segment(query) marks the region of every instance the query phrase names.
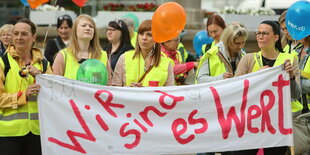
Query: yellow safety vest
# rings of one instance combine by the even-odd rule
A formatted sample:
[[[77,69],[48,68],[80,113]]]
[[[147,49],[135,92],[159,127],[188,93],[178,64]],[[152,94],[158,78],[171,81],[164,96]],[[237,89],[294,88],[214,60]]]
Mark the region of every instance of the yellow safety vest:
[[[71,79],[76,80],[76,77],[77,71],[80,65],[77,60],[71,52],[67,48],[60,51],[62,54],[64,58],[65,66],[64,77]],[[101,51],[101,55],[100,59],[97,60],[101,61],[106,67],[107,65],[107,53],[105,51]]]
[[[133,58],[135,52],[136,51],[132,50],[124,53],[125,55],[125,60],[126,80],[126,86],[130,86],[132,82],[133,83],[137,83],[140,78],[142,77],[145,72],[144,70],[145,62],[141,54],[137,57]],[[159,86],[164,86],[165,83],[168,77],[168,69],[170,61],[168,58],[161,56],[159,66],[155,67],[155,65],[151,70],[145,77],[141,84],[144,86],[149,86],[149,81],[159,81]]]
[[[36,101],[28,101],[26,105],[20,105],[17,109],[13,109],[9,108],[0,109],[0,137],[6,137],[23,136],[31,132],[36,135],[40,135],[39,123],[38,114],[38,106]],[[7,73],[5,81],[5,93],[16,93],[19,91],[26,91],[27,88],[34,83],[34,78],[30,74],[27,78],[23,78],[18,74],[21,69],[18,64],[8,52],[8,58],[10,65],[10,69]],[[37,62],[31,66],[33,66],[42,71],[43,67],[41,63]],[[0,59],[0,63],[4,68],[4,63],[2,59]]]
[[[300,69],[301,75],[302,77],[309,80],[310,78],[310,55],[308,55],[303,58],[307,60],[305,60],[306,62],[304,64],[300,65]],[[309,109],[310,109],[310,95],[308,92],[306,95],[307,104]]]
[[[291,53],[295,55],[296,56],[298,56],[298,51],[297,53],[294,49],[290,51],[290,45],[287,44],[284,48],[284,50],[283,48],[284,53]]]
[[[203,44],[205,45],[202,45],[201,52],[202,50],[202,54],[205,54],[207,52],[206,49],[207,44]],[[214,40],[211,45],[210,49],[214,47],[216,44]]]
[[[183,44],[181,42],[178,44],[178,48],[177,48],[180,55],[182,59],[182,62],[186,62],[187,57],[188,59],[188,54]]]
[[[208,59],[209,65],[209,71],[210,75],[208,76],[217,76],[226,72],[227,72],[226,68],[224,63],[217,54],[219,52],[219,48],[216,46],[215,46],[206,52],[201,58],[199,62],[199,63],[196,75],[196,80],[198,75],[198,74],[203,63]]]
[[[137,39],[137,32],[134,32],[134,34],[131,38],[131,43],[134,48],[135,48]]]
[[[280,52],[273,66],[277,66],[282,65],[285,61],[286,59],[290,59],[290,61],[293,65],[294,59],[296,56],[293,54],[286,53],[282,53]],[[255,63],[252,72],[255,72],[259,70],[263,65],[261,51],[255,54],[254,53],[254,57]],[[291,103],[292,108],[291,111],[293,112],[297,112],[302,110],[303,109],[303,105],[297,100],[292,100]]]

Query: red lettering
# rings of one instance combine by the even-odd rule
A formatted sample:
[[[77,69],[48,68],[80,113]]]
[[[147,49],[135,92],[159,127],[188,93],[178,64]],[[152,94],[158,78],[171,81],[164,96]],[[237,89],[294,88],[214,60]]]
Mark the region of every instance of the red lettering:
[[[249,82],[248,80],[244,80],[244,90],[243,92],[242,103],[240,111],[241,117],[241,122],[239,119],[237,115],[236,114],[235,107],[231,107],[227,115],[227,118],[225,118],[223,108],[221,102],[220,97],[217,91],[214,87],[210,87],[212,93],[214,98],[215,103],[217,110],[218,120],[222,129],[222,134],[224,139],[227,139],[229,135],[230,129],[231,131],[232,120],[234,120],[236,126],[238,137],[242,137],[244,135],[245,123],[245,110],[247,102],[247,97],[249,86]]]
[[[279,101],[278,118],[278,122],[280,133],[284,134],[282,135],[292,134],[292,128],[287,128],[287,130],[284,126],[284,118],[283,95],[283,87],[285,86],[289,86],[290,82],[289,80],[283,80],[283,76],[282,74],[278,76],[278,80],[277,82],[273,82],[272,86],[278,87],[278,95]]]
[[[97,114],[96,117],[96,119],[99,124],[103,130],[108,131],[109,129],[109,127],[108,126],[99,114]]]
[[[260,130],[256,127],[252,127],[252,120],[259,117],[261,114],[262,113],[260,107],[256,105],[251,105],[253,106],[250,106],[248,110],[247,121],[247,127],[250,132],[254,133],[258,133],[259,131]],[[252,114],[253,111],[256,111],[256,113]]]
[[[198,124],[202,124],[202,127],[199,129],[195,129],[195,133],[197,134],[204,133],[206,131],[208,127],[208,123],[207,123],[206,119],[202,118],[196,119],[192,118],[195,117],[193,116],[197,114],[198,110],[195,109],[195,110],[191,112],[188,118],[189,124],[192,125]]]
[[[147,106],[149,107],[146,107],[143,111],[139,113],[142,119],[151,127],[153,127],[153,124],[150,120],[148,116],[149,111],[152,111],[156,114],[161,117],[163,117],[168,113],[164,112],[160,112],[159,110],[152,106]]]
[[[164,94],[160,96],[159,101],[160,105],[164,108],[168,110],[169,110],[173,109],[176,105],[176,103],[184,100],[184,97],[182,96],[177,97],[166,93],[161,91],[156,90],[155,92],[157,92],[162,94]],[[173,101],[171,105],[166,104],[164,100],[165,98],[166,97],[170,97]]]
[[[148,130],[145,126],[141,124],[138,120],[134,119],[134,122],[145,132],[149,131]]]
[[[178,143],[179,142],[181,144],[186,144],[193,140],[196,137],[192,134],[186,138],[181,138],[181,135],[185,133],[187,130],[187,124],[185,120],[181,118],[179,118],[174,121],[173,122],[172,127],[172,131],[174,136]],[[182,129],[180,130],[178,130],[179,125],[180,126],[182,126]]]
[[[113,94],[111,92],[104,90],[99,90],[94,94],[96,95],[94,95],[97,100],[104,108],[110,115],[116,118],[118,117],[117,114],[109,107],[124,108],[124,105],[120,104],[111,103],[111,102],[113,98]],[[107,93],[108,95],[108,97],[106,101],[103,101],[100,97],[100,95],[103,93]]]
[[[137,146],[140,142],[141,137],[141,133],[138,130],[134,129],[129,130],[125,132],[125,130],[124,132],[125,128],[130,124],[128,123],[126,123],[122,125],[120,129],[119,134],[123,137],[127,137],[129,135],[133,135],[135,136],[135,140],[130,144],[126,143],[125,145],[124,143],[124,147],[129,148],[127,149],[131,149]]]
[[[87,140],[94,142],[96,141],[96,139],[93,135],[85,121],[80,112],[79,108],[78,108],[73,100],[71,100],[69,101],[75,115],[83,129],[85,133],[75,132],[76,131],[67,130],[67,134],[73,144],[74,145],[66,143],[52,137],[49,137],[48,140],[53,143],[57,144],[63,147],[67,148],[71,150],[78,151],[78,152],[86,154],[87,153],[77,140],[76,137],[80,137]]]
[[[262,114],[261,131],[264,132],[265,130],[265,124],[267,125],[267,129],[268,129],[270,133],[275,134],[276,132],[276,131],[273,127],[271,123],[270,114],[269,116],[269,111],[273,108],[275,101],[275,97],[272,91],[270,90],[265,90],[261,95],[260,99],[260,103],[262,110]],[[264,101],[264,96],[268,96],[269,98],[269,102],[267,106],[265,106]]]

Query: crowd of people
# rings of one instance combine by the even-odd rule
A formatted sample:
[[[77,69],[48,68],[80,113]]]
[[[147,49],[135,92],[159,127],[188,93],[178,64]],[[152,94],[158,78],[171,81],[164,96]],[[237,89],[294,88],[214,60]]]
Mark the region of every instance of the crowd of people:
[[[32,155],[41,154],[38,112],[36,99],[40,89],[39,85],[35,83],[35,75],[44,73],[58,75],[75,80],[78,68],[86,59],[97,59],[105,65],[108,71],[108,85],[124,87],[154,87],[184,85],[189,72],[196,70],[195,82],[198,84],[227,79],[257,71],[285,63],[284,69],[289,73],[291,84],[292,117],[295,117],[302,113],[308,112],[310,105],[310,80],[302,74],[310,72],[309,48],[310,40],[310,35],[300,40],[294,40],[287,31],[285,23],[285,11],[277,21],[266,20],[259,24],[255,33],[259,51],[252,53],[246,53],[244,47],[249,34],[246,28],[242,23],[235,22],[226,24],[219,14],[211,16],[206,23],[207,33],[215,40],[210,44],[203,45],[201,49],[203,54],[197,61],[191,61],[187,59],[188,54],[184,50],[184,46],[181,42],[182,34],[161,43],[155,42],[152,35],[152,20],[146,20],[141,22],[136,33],[132,19],[118,19],[109,22],[106,33],[107,38],[109,43],[103,48],[101,47],[95,21],[89,15],[81,14],[73,21],[69,15],[61,15],[57,20],[57,37],[48,41],[44,52],[35,47],[36,35],[36,26],[32,21],[26,18],[19,19],[16,23],[3,25],[0,29],[0,144],[1,154],[10,155],[28,154]],[[289,147],[273,147],[264,149],[265,155],[284,155]],[[256,154],[258,149],[227,152],[221,154],[244,155]],[[215,154],[213,153],[200,153],[204,154]]]

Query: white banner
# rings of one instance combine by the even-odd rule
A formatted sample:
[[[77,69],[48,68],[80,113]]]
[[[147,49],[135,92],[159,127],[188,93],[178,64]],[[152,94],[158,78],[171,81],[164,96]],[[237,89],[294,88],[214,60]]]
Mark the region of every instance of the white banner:
[[[167,154],[227,151],[268,147],[293,145],[289,79],[288,74],[279,66],[239,77],[205,84],[169,87],[152,87],[140,88],[99,86],[66,79],[62,77],[51,75],[40,75],[36,78],[41,87],[38,99],[43,155],[70,155],[87,154],[91,155],[116,154]]]

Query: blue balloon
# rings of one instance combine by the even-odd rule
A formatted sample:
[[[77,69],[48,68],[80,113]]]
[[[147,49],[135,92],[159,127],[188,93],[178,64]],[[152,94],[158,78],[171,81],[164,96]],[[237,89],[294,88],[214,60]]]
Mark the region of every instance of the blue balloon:
[[[197,56],[201,56],[202,55],[201,51],[202,53],[201,49],[204,44],[209,44],[213,42],[213,39],[208,35],[207,31],[203,30],[201,31],[200,31],[196,33],[194,38],[193,41],[194,50],[196,51]]]
[[[27,0],[20,0],[23,4],[25,6],[29,6],[29,2],[28,4]]]
[[[296,40],[300,40],[310,35],[310,1],[306,1],[302,0],[304,1],[298,1],[291,5],[288,9],[286,16],[286,26],[289,33],[292,37],[292,38]]]

